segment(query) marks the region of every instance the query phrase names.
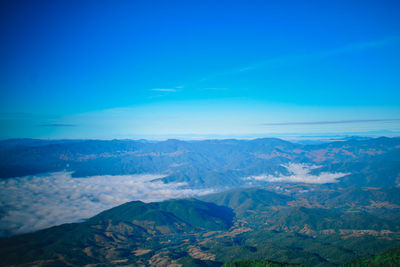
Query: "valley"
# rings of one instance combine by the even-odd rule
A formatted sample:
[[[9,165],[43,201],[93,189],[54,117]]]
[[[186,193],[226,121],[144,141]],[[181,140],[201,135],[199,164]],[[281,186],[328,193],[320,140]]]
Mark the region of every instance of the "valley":
[[[81,222],[64,224],[33,232],[0,238],[0,264],[6,266],[25,266],[29,265],[50,266],[218,266],[239,260],[265,260],[310,266],[338,266],[358,259],[372,256],[400,246],[400,190],[398,186],[400,139],[379,138],[359,141],[354,140],[317,145],[301,145],[275,139],[265,139],[249,141],[228,140],[195,142],[169,141],[152,143],[131,141],[80,141],[76,143],[15,146],[0,145],[3,164],[10,166],[37,164],[39,169],[58,171],[62,168],[82,173],[84,165],[93,174],[134,174],[140,169],[148,171],[155,168],[164,175],[145,181],[165,184],[180,183],[184,187],[196,189],[213,189],[217,193],[153,202],[131,201],[102,212]],[[259,176],[284,178],[281,182],[262,179],[250,180],[245,177]],[[333,180],[313,181],[329,174],[342,174]],[[18,170],[10,167],[3,177],[16,174]],[[31,161],[42,154],[46,160]],[[114,153],[114,157],[104,156],[104,153]],[[261,153],[270,157],[260,157]],[[25,152],[18,156],[18,151]],[[87,157],[82,155],[99,155]]]

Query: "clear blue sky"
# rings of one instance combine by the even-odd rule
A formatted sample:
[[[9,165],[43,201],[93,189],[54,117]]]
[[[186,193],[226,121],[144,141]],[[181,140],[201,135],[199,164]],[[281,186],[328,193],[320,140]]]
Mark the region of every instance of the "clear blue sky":
[[[295,134],[400,131],[400,1],[132,1],[3,1],[0,6],[0,138],[34,137],[45,138],[148,138],[156,136],[258,136],[291,133]]]

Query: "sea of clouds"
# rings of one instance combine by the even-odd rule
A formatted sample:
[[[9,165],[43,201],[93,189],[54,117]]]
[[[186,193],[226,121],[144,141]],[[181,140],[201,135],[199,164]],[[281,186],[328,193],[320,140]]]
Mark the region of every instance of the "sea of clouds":
[[[53,173],[6,179],[0,182],[0,236],[5,236],[29,232],[65,223],[81,221],[107,209],[114,207],[129,201],[138,200],[146,202],[159,201],[167,199],[187,197],[215,192],[211,190],[199,190],[187,188],[186,183],[164,183],[160,181],[152,181],[165,176],[152,174],[138,175],[106,175],[81,178],[72,178],[70,172],[57,172]]]
[[[345,176],[351,173],[346,173],[338,172],[334,173],[326,172],[322,172],[317,175],[311,174],[312,170],[321,167],[319,166],[305,164],[290,163],[288,164],[280,165],[287,169],[290,175],[282,175],[274,174],[276,175],[266,174],[246,177],[245,180],[250,180],[262,182],[278,182],[301,183],[319,184],[332,183],[337,182],[338,179]]]

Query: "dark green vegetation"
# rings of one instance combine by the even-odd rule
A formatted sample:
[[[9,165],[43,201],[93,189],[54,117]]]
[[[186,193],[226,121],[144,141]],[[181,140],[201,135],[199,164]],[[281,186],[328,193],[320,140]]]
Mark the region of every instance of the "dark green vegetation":
[[[293,264],[287,263],[277,262],[266,260],[238,260],[240,261],[235,261],[230,263],[224,264],[224,267],[294,267],[298,266],[300,267],[305,265],[299,264]]]
[[[356,260],[342,264],[341,263],[340,267],[370,267],[374,266],[378,267],[382,266],[386,266],[390,267],[400,266],[400,248],[395,248],[375,256]],[[301,264],[293,264],[289,263],[277,262],[266,260],[240,260],[229,263],[222,265],[225,267],[285,267],[306,266]]]
[[[156,203],[130,202],[103,212],[81,223],[66,224],[27,234],[0,239],[0,265],[87,266],[221,266],[226,263],[237,264],[227,266],[242,266],[247,263],[251,266],[294,266],[299,263],[308,266],[357,266],[361,264],[398,264],[398,250],[386,251],[400,246],[400,138],[379,138],[365,140],[353,140],[315,145],[299,145],[277,139],[260,139],[249,141],[230,140],[185,142],[176,140],[161,142],[133,141],[58,141],[16,140],[0,142],[0,173],[3,178],[46,171],[69,170],[76,176],[107,174],[162,173],[167,175],[162,181],[185,181],[192,187],[229,189],[222,192],[200,197],[196,199],[172,200]],[[281,165],[290,162],[321,166],[311,171],[316,175],[326,172],[350,173],[336,183],[317,185],[309,184],[257,183],[251,188],[243,178],[249,175],[274,174],[290,175],[289,171]]]
[[[373,257],[366,258],[353,261],[341,265],[341,267],[348,267],[369,266],[400,266],[400,248],[396,248],[375,256]]]
[[[267,259],[276,262],[287,262],[312,266],[334,266],[360,258],[371,256],[391,248],[400,247],[400,188],[353,188],[334,190],[327,186],[287,185],[289,192],[279,193],[259,188],[235,189],[230,191],[201,197],[201,199],[173,200],[146,204],[140,201],[130,202],[103,212],[82,223],[61,225],[29,234],[0,239],[0,265],[10,265],[39,264],[43,266],[70,265],[81,266],[87,264],[150,266],[165,266],[169,264],[176,266],[217,266],[240,259],[257,260]],[[263,266],[295,266],[293,265],[259,265]],[[310,191],[304,192],[306,186]]]

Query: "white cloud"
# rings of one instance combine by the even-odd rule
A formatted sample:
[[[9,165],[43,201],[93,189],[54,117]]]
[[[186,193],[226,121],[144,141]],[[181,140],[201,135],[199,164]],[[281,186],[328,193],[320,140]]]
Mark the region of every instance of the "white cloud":
[[[337,178],[338,179],[345,176],[350,173],[343,173],[339,172],[335,173],[326,172],[322,172],[317,175],[310,174],[311,170],[318,168],[320,166],[312,166],[305,164],[290,163],[286,165],[281,165],[284,167],[292,174],[288,175],[275,175],[267,174],[263,175],[246,177],[245,180],[249,180],[269,182],[279,182],[302,183],[308,183],[317,184],[332,183],[337,182]]]
[[[203,90],[218,91],[226,90],[229,88],[224,88],[220,87],[222,88],[214,87],[211,87],[207,88],[203,88]]]
[[[165,184],[160,181],[151,181],[165,176],[149,174],[141,175],[121,175],[113,176],[109,175],[95,176],[83,178],[72,178],[70,172],[59,172],[47,174],[7,179],[0,182],[0,235],[19,234],[33,231],[64,223],[75,222],[88,218],[102,211],[133,200],[141,200],[146,202],[159,201],[172,198],[179,198],[210,193],[214,190],[196,190],[187,188],[186,183],[171,183]]]
[[[174,92],[178,91],[176,89],[168,88],[154,88],[156,89],[151,89],[152,91],[165,92]]]

